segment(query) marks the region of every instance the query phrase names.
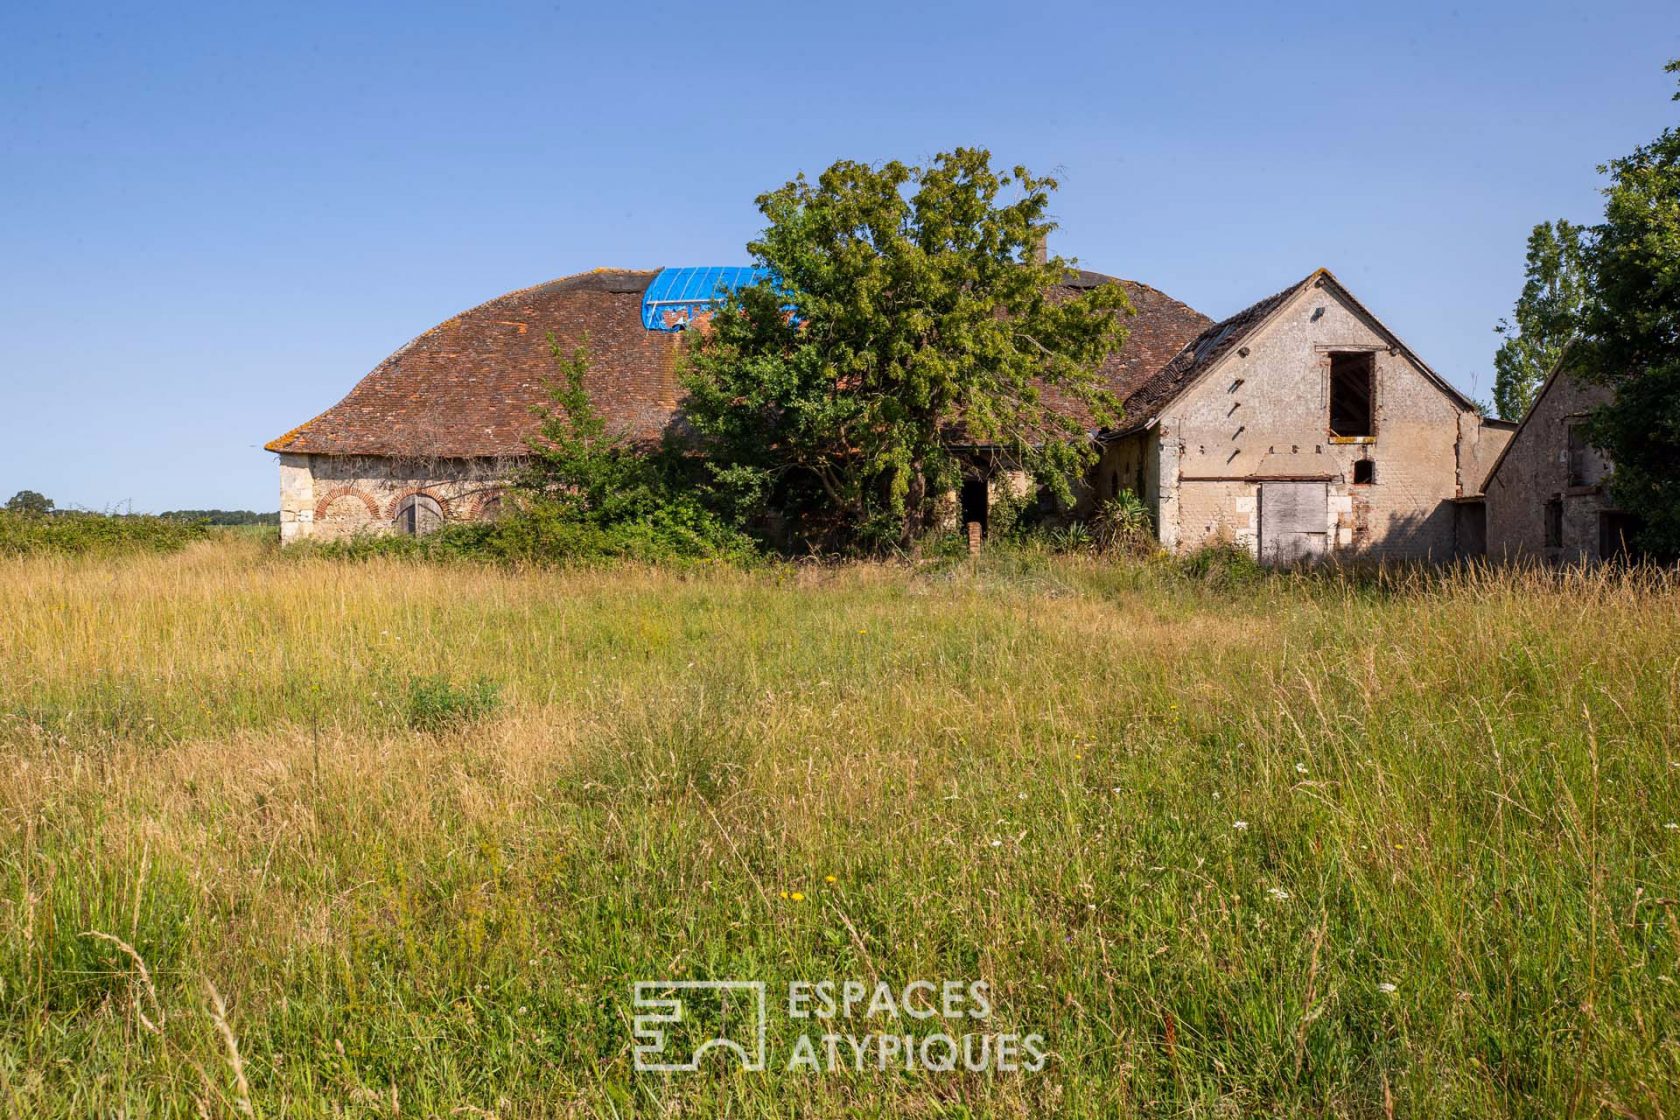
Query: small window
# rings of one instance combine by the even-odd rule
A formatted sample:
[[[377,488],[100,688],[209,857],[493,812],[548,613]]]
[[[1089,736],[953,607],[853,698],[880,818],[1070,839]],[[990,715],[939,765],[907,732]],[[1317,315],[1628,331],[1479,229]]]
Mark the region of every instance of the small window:
[[[1588,476],[1588,459],[1589,447],[1586,437],[1586,424],[1582,422],[1571,422],[1567,428],[1567,442],[1568,486],[1573,487],[1587,486],[1593,484]]]
[[[406,496],[399,505],[394,523],[398,531],[411,536],[425,535],[439,528],[444,520],[440,504],[429,496],[420,494]]]
[[[1353,463],[1352,482],[1356,485],[1368,485],[1374,483],[1374,460],[1362,459]]]
[[[1373,415],[1372,402],[1374,355],[1369,352],[1355,353],[1335,353],[1330,356],[1330,406],[1329,427],[1331,435],[1339,437],[1370,437],[1373,433]]]
[[[484,497],[479,506],[479,519],[483,521],[495,521],[501,518],[503,499],[500,494],[494,493]]]
[[[1544,543],[1546,548],[1561,548],[1563,535],[1563,506],[1560,498],[1554,498],[1547,501],[1545,507]]]

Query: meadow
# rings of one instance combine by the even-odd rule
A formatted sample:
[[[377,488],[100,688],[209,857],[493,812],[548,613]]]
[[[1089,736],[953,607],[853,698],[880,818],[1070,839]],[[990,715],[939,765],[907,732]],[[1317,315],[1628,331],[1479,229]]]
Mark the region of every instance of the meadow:
[[[1291,577],[1014,552],[933,564],[553,571],[284,554],[256,536],[217,535],[169,553],[0,557],[0,1112],[14,1116],[1356,1116],[1665,1116],[1680,1109],[1680,585],[1672,574],[1490,572]],[[752,1073],[717,1053],[696,1074],[635,1071],[631,984],[661,978],[789,981],[986,981],[992,1031],[1042,1035],[1049,1058],[1038,1072],[785,1068],[801,1025],[771,998],[769,1069]],[[919,1035],[925,1021],[867,1025]]]

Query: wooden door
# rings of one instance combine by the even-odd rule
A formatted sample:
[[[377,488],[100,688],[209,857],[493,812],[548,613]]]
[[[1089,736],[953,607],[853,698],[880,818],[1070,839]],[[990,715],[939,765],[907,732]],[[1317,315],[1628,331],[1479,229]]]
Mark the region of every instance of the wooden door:
[[[1260,560],[1267,565],[1288,565],[1311,561],[1325,555],[1328,550],[1328,519],[1327,486],[1325,482],[1280,481],[1262,483],[1260,489]]]

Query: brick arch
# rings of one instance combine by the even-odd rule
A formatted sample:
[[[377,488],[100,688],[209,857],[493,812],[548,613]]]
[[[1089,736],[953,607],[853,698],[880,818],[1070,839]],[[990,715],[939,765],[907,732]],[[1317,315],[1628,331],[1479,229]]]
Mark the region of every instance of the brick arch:
[[[485,518],[486,507],[493,502],[501,502],[507,492],[503,488],[495,487],[483,491],[478,495],[473,507],[474,518],[481,520]]]
[[[367,510],[370,517],[377,520],[380,516],[379,506],[375,499],[354,485],[342,485],[327,492],[316,504],[314,516],[317,520],[325,519],[327,511],[333,502],[340,498],[353,497],[360,500]]]
[[[385,515],[387,521],[394,520],[403,501],[412,496],[427,496],[437,503],[444,519],[449,520],[453,519],[454,515],[450,501],[427,487],[416,487],[399,492],[389,502]]]

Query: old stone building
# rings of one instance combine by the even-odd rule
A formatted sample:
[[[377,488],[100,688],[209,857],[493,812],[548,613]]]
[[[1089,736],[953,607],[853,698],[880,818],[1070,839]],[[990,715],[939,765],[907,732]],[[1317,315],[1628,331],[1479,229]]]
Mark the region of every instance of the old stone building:
[[[1444,381],[1325,270],[1320,271],[1206,329],[1166,364],[1126,387],[1124,426],[1100,435],[1104,451],[1093,482],[1095,498],[1129,489],[1143,496],[1153,509],[1162,546],[1180,552],[1222,540],[1249,549],[1268,562],[1292,562],[1338,553],[1387,558],[1437,559],[1481,550],[1473,504],[1487,472],[1510,436],[1512,425],[1482,419],[1471,402]]]
[[[1509,444],[1491,469],[1485,488],[1487,553],[1495,558],[1563,563],[1593,563],[1629,555],[1632,518],[1616,508],[1607,493],[1611,462],[1585,439],[1588,412],[1611,399],[1610,388],[1580,382],[1562,365],[1550,375]]]
[[[688,325],[707,316],[720,291],[755,281],[754,269],[672,268],[652,271],[596,270],[503,295],[439,324],[382,361],[338,404],[266,445],[280,456],[282,540],[333,539],[365,532],[422,532],[443,522],[494,516],[506,480],[539,425],[534,411],[549,400],[546,386],[556,373],[548,338],[567,351],[586,342],[591,358],[585,385],[609,428],[651,441],[677,416],[677,354]],[[1147,285],[1120,280],[1135,309],[1128,345],[1103,368],[1108,384],[1119,387],[1167,361],[1210,320]],[[1063,285],[1070,293],[1114,278],[1077,271]],[[993,461],[979,449],[977,464]],[[982,508],[988,480],[981,480]]]
[[[1102,369],[1105,382],[1125,403],[1125,425],[1094,435],[1103,450],[1077,513],[1124,489],[1142,495],[1154,513],[1162,545],[1178,552],[1225,539],[1277,562],[1311,559],[1335,551],[1376,556],[1442,559],[1479,548],[1479,489],[1513,426],[1486,421],[1325,271],[1320,271],[1218,324],[1148,285],[1120,280],[1135,309],[1127,344]],[[719,291],[757,278],[751,269],[666,269],[656,271],[598,270],[503,295],[438,325],[384,360],[331,409],[266,445],[280,456],[283,540],[329,539],[362,532],[423,532],[447,521],[493,517],[510,471],[524,453],[554,371],[548,337],[569,349],[587,340],[592,360],[585,386],[610,427],[653,440],[679,413],[676,360],[686,326],[709,313]],[[1001,457],[977,447],[968,450],[973,477],[953,499],[961,520],[983,522],[1000,486],[1020,484]],[[1069,293],[1114,279],[1078,271],[1064,281]],[[1051,397],[1052,404],[1085,421],[1076,404]]]

